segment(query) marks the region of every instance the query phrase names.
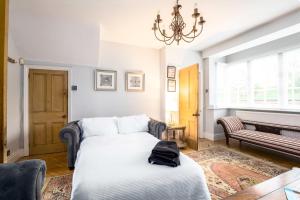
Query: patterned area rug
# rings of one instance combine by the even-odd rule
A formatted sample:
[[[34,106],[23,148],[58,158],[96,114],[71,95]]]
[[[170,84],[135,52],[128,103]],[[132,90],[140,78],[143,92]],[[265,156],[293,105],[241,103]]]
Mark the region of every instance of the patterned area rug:
[[[223,147],[213,147],[195,152],[186,154],[201,165],[204,170],[206,177],[208,186],[213,200],[222,199],[244,189],[266,180],[285,172],[287,169],[266,161],[262,160],[237,152],[228,149]],[[69,200],[71,194],[72,174],[63,176],[51,177],[46,183],[43,194],[43,200]]]
[[[68,200],[71,198],[72,182],[72,174],[68,174],[70,175],[58,176],[54,177],[50,177],[48,181],[47,179],[46,182],[43,192],[43,200]]]
[[[264,181],[287,171],[288,169],[279,166],[264,160],[258,159],[254,157],[222,147],[214,147],[186,154],[202,166],[203,169],[206,176],[208,186],[213,200],[222,199],[244,189]]]

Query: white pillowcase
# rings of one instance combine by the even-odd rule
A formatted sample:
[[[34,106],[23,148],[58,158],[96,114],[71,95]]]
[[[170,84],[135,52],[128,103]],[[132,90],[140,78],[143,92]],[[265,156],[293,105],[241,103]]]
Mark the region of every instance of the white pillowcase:
[[[108,118],[102,117],[100,118],[85,118],[80,121],[80,124],[83,131],[83,138],[85,138],[93,136],[110,135],[114,134],[118,134],[117,120],[116,117],[110,117]]]
[[[124,134],[140,132],[148,132],[149,128],[148,127],[148,123],[150,120],[150,118],[146,115],[137,115],[133,116],[129,116],[117,118],[118,129],[120,134]]]

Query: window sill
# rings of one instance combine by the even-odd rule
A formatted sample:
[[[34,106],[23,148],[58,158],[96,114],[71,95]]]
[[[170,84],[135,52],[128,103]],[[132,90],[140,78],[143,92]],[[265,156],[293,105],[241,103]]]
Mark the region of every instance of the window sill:
[[[242,110],[257,111],[264,112],[262,111],[268,112],[272,112],[287,113],[300,114],[300,109],[288,109],[272,108],[265,108],[249,107],[228,107],[224,108],[216,108],[219,109],[223,109],[238,110]]]

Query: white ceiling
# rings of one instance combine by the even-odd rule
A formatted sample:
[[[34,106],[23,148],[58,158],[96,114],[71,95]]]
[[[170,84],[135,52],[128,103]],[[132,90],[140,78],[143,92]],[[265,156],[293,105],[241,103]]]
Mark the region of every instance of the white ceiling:
[[[153,22],[158,10],[167,26],[171,19],[171,13],[175,0],[11,0],[13,7],[12,25],[14,31],[22,31],[21,27],[31,27],[35,20],[43,24],[69,22],[73,24],[77,23],[92,26],[101,26],[100,30],[101,40],[104,40],[141,46],[157,48],[164,46],[156,40],[151,29]],[[299,0],[181,0],[180,2],[183,6],[182,10],[184,18],[189,28],[192,21],[191,15],[196,2],[201,13],[207,21],[205,25],[204,32],[196,41],[189,46],[181,44],[181,46],[200,50],[232,37],[248,30],[256,26],[260,25],[292,11],[300,8],[300,4]],[[36,31],[31,37],[35,37]]]

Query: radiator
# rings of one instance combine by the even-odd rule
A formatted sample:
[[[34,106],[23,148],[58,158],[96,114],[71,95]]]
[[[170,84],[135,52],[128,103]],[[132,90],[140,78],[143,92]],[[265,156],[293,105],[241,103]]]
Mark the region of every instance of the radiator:
[[[300,114],[290,114],[282,113],[268,112],[264,112],[246,111],[236,111],[236,116],[244,120],[248,120],[261,122],[278,124],[285,125],[296,126],[300,126]]]
[[[257,121],[260,122],[271,123],[285,125],[296,126],[300,126],[300,114],[291,114],[283,113],[269,112],[265,112],[245,111],[236,111],[236,116],[237,116],[243,120]],[[300,134],[299,132],[289,131],[281,131],[282,135],[294,138],[299,138],[300,140]]]

